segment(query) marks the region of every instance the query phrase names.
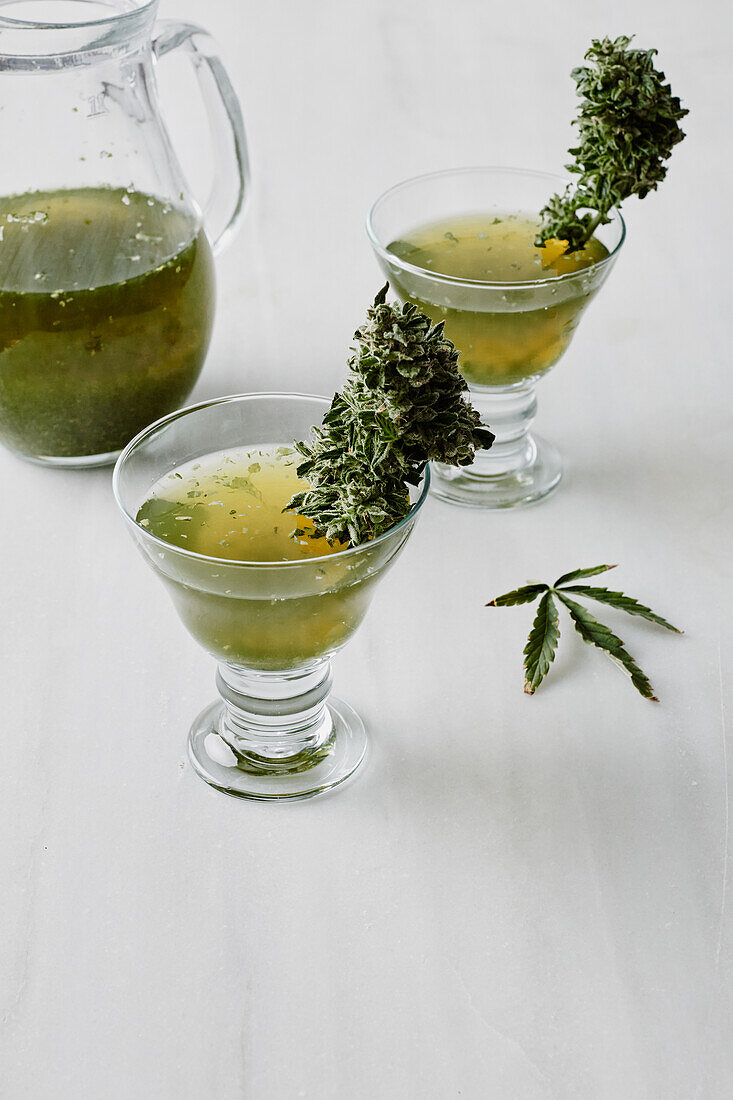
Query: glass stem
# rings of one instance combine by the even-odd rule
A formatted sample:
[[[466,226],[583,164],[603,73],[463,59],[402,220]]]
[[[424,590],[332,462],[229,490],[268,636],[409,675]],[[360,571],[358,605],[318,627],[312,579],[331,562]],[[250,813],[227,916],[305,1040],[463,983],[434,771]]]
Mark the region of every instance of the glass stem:
[[[246,669],[223,662],[219,663],[216,680],[218,690],[224,704],[219,718],[218,733],[240,760],[263,770],[277,770],[313,753],[328,743],[333,731],[332,717],[326,703],[331,690],[332,680],[330,660],[326,658],[313,662],[305,667],[285,672],[267,672]]]
[[[531,466],[536,457],[536,445],[529,432],[529,428],[535,417],[537,404],[534,385],[503,391],[471,390],[470,399],[481,415],[482,422],[488,426],[495,435],[495,441],[490,449],[477,452],[475,462],[464,471],[470,476],[499,477],[521,472],[523,468]]]

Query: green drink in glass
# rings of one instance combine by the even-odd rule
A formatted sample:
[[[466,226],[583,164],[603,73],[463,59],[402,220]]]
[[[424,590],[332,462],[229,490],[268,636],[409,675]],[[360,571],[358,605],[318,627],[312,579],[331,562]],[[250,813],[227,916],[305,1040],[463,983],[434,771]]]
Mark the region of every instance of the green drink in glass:
[[[360,718],[348,704],[331,696],[331,655],[347,643],[365,616],[378,583],[404,546],[427,495],[429,476],[410,491],[411,506],[406,516],[383,534],[349,549],[309,535],[309,520],[282,510],[304,483],[298,479],[291,440],[307,438],[329,408],[326,399],[295,394],[254,394],[218,399],[174,413],[141,432],[121,454],[113,478],[115,496],[138,548],[164,583],[186,628],[218,662],[217,685],[220,697],[203,711],[191,728],[188,753],[198,774],[217,789],[246,798],[273,800],[310,797],[344,782],[365,758],[366,734]]]
[[[479,452],[470,468],[433,466],[433,492],[447,501],[482,508],[506,508],[542,499],[558,485],[563,470],[557,449],[528,431],[536,412],[535,384],[556,364],[569,345],[583,313],[609,274],[625,236],[621,216],[613,211],[610,224],[599,228],[583,250],[563,255],[564,244],[551,241],[539,249],[534,244],[541,209],[548,195],[566,182],[555,176],[515,169],[479,168],[440,172],[407,181],[382,194],[369,213],[367,230],[379,263],[400,299],[414,303],[434,320],[445,322],[445,334],[460,351],[459,367],[469,385],[472,401],[497,437],[490,451]]]

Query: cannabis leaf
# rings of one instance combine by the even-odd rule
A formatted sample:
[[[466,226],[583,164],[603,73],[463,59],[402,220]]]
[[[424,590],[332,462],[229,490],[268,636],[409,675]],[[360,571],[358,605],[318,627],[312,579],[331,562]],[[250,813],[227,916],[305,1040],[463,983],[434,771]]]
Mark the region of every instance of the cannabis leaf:
[[[577,569],[563,575],[555,581],[555,586],[574,580],[586,578],[600,574],[616,567],[616,565],[609,565],[605,564],[603,565],[581,569]]]
[[[672,94],[664,73],[655,69],[652,62],[657,50],[630,49],[631,37],[621,36],[614,40],[607,38],[593,40],[585,58],[591,65],[574,69],[571,74],[581,100],[578,116],[574,122],[579,134],[579,145],[568,150],[574,161],[566,169],[580,178],[562,193],[552,196],[541,212],[542,222],[535,244],[539,247],[549,239],[568,241],[568,252],[582,248],[598,226],[610,222],[609,211],[634,194],[643,198],[664,179],[673,146],[686,137],[678,123],[688,112]]]
[[[606,588],[598,588],[587,586],[567,586],[563,590],[610,605],[626,612],[631,615],[636,615],[655,623],[675,632],[680,633],[672,624],[643,605],[633,598],[625,595],[619,591],[613,591]]]
[[[546,676],[554,659],[560,634],[555,596],[568,611],[576,630],[585,641],[604,651],[630,676],[632,684],[647,699],[658,701],[648,678],[626,649],[623,641],[569,594],[586,597],[643,618],[675,633],[683,633],[672,624],[632,597],[606,588],[569,584],[575,580],[590,577],[612,569],[615,565],[601,565],[564,573],[551,585],[534,582],[498,597],[485,605],[495,607],[510,606],[532,602],[540,595],[538,608],[524,652],[525,692],[532,695]]]
[[[654,701],[658,700],[647,677],[624,648],[624,643],[610,629],[598,621],[581,605],[559,592],[558,596],[569,612],[576,628],[583,640],[605,651],[628,672],[635,687],[644,697]]]
[[[539,603],[537,613],[524,651],[525,661],[525,692],[532,695],[546,675],[554,658],[560,634],[557,611],[552,594],[546,590]]]
[[[518,589],[503,596],[499,597],[492,601],[491,606],[509,606],[522,604],[534,601],[539,593],[548,591],[549,586],[545,584],[534,583]]]
[[[477,448],[489,448],[495,436],[481,424],[479,414],[464,396],[468,387],[457,368],[458,352],[443,333],[443,321],[435,325],[413,305],[394,305],[386,302],[388,283],[377,295],[364,324],[355,334],[356,346],[348,363],[350,372],[342,391],[336,393],[321,426],[313,429],[312,441],[294,444],[304,460],[298,467],[298,476],[307,480],[310,487],[292,498],[285,510],[305,515],[313,524],[315,536],[357,545],[387,531],[407,515],[410,509],[409,485],[418,485],[428,460],[462,466],[472,463]]]

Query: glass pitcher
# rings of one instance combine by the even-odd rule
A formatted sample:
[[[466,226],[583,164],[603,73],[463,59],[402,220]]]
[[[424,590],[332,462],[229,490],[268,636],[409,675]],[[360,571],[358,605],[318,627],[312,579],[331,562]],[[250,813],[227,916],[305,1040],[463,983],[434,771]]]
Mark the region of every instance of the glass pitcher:
[[[26,458],[63,467],[108,464],[141,428],[183,404],[203,366],[213,322],[215,294],[212,254],[229,239],[241,214],[248,185],[247,148],[239,103],[210,37],[198,26],[167,21],[154,25],[158,0],[0,0],[0,137],[4,151],[0,201],[0,442]],[[202,212],[190,193],[160,114],[156,85],[157,60],[179,48],[188,52],[198,77],[212,129],[214,184]]]

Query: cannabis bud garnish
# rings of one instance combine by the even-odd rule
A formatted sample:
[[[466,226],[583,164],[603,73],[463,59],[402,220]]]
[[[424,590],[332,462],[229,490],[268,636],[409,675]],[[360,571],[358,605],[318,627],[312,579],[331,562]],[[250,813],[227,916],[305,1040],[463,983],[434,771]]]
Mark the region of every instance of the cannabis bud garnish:
[[[541,211],[542,223],[535,243],[539,247],[552,238],[568,242],[568,252],[582,248],[598,226],[609,222],[609,211],[635,193],[642,199],[664,179],[672,149],[685,135],[678,123],[688,113],[665,81],[665,74],[655,69],[652,60],[657,50],[630,49],[631,38],[622,36],[615,39],[594,40],[584,59],[594,64],[571,71],[582,103],[575,121],[580,142],[568,151],[575,160],[566,169],[580,178],[561,195],[555,194]]]
[[[577,602],[574,596],[591,599],[645,619],[675,633],[683,633],[669,622],[633,598],[607,588],[573,584],[571,582],[596,575],[614,568],[614,565],[600,565],[563,574],[551,586],[543,583],[532,583],[494,599],[485,606],[500,607],[531,603],[539,597],[538,608],[524,652],[525,692],[532,695],[547,674],[554,659],[560,634],[558,613],[554,597],[566,607],[577,631],[584,641],[604,651],[630,676],[633,686],[647,699],[658,701],[648,678],[625,648],[623,641],[606,626],[596,620],[584,606]]]
[[[298,467],[298,475],[309,482],[309,489],[294,496],[285,509],[305,516],[315,525],[314,536],[357,545],[385,532],[406,516],[410,509],[409,486],[418,485],[429,460],[460,466],[472,463],[477,448],[489,448],[495,436],[481,424],[479,414],[463,396],[468,387],[457,369],[458,351],[443,335],[443,323],[434,324],[414,306],[387,303],[388,283],[377,295],[364,324],[355,334],[356,345],[348,364],[350,373],[341,393],[336,393],[321,427],[314,428],[312,441],[294,444],[305,460]]]

